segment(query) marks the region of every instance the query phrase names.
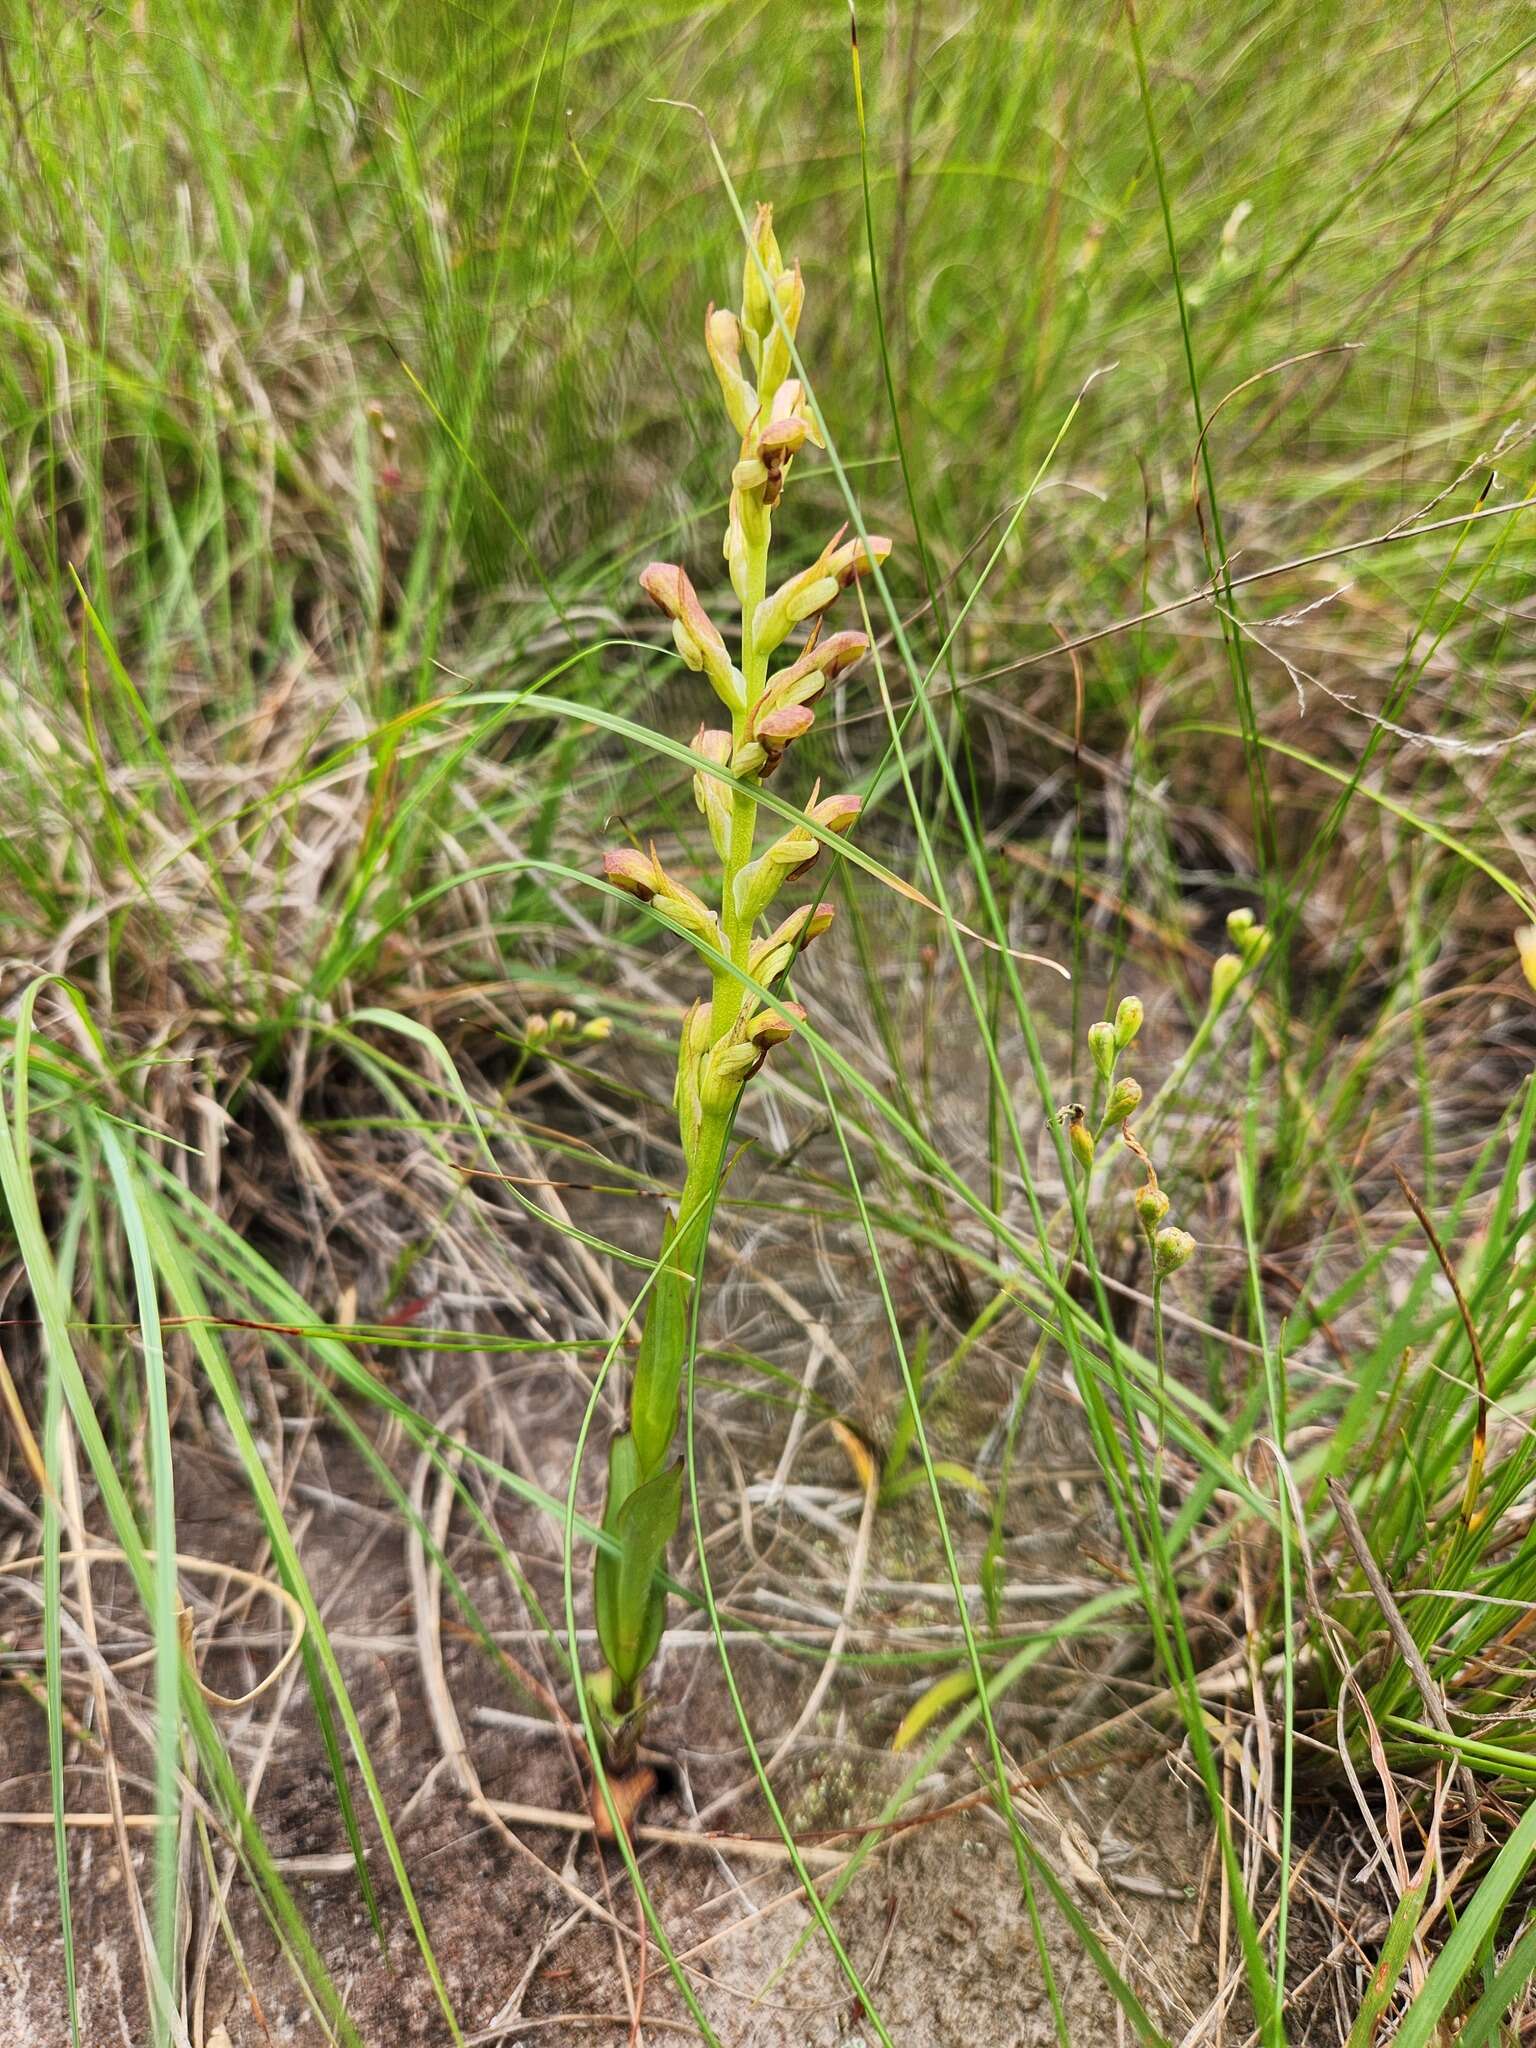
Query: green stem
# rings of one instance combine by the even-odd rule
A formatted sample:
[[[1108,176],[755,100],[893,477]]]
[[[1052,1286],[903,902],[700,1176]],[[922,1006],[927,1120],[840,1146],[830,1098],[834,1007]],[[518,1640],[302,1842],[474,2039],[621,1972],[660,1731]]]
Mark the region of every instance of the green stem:
[[[745,789],[733,792],[730,835],[722,873],[722,930],[730,960],[744,971],[748,965],[752,941],[751,920],[741,915],[736,902],[736,880],[752,859],[757,809],[756,798]],[[770,539],[766,530],[761,544],[749,551],[747,588],[741,611],[741,654],[746,703],[745,709],[733,715],[733,741],[738,747],[745,738],[751,711],[765,686],[767,657],[756,649],[754,631],[756,611],[765,597]],[[737,978],[717,970],[714,980],[710,1042],[717,1042],[729,1032],[740,1013],[746,990]]]

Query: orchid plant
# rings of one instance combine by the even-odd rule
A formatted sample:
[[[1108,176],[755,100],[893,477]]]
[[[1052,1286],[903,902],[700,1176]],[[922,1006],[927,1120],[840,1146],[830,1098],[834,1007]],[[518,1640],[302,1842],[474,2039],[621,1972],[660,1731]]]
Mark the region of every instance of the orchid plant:
[[[671,619],[674,644],[687,668],[705,675],[729,717],[729,728],[702,726],[691,745],[701,764],[692,784],[718,863],[703,895],[671,876],[653,846],[608,851],[602,869],[608,883],[644,902],[707,953],[712,971],[711,993],[691,1006],[681,1027],[675,1101],[686,1172],[678,1212],[668,1214],[630,1387],[628,1425],[610,1441],[604,1527],[614,1546],[598,1550],[595,1572],[596,1627],[605,1667],[588,1682],[612,1768],[625,1768],[633,1758],[644,1703],[643,1678],[659,1647],[667,1604],[660,1574],[681,1514],[683,1466],[674,1453],[689,1338],[692,1286],[702,1267],[711,1211],[740,1092],[773,1048],[789,1037],[803,1009],[762,1004],[748,984],[773,985],[833,920],[831,906],[802,904],[764,934],[760,927],[782,888],[814,865],[823,836],[846,834],[860,812],[857,795],[811,792],[802,821],[757,850],[758,790],[814,722],[816,700],[867,651],[862,632],[822,633],[824,617],[838,594],[890,551],[888,539],[830,540],[813,563],[768,592],[772,523],[796,453],[822,440],[803,385],[789,372],[805,295],[801,271],[781,257],[769,206],[760,206],[749,233],[739,314],[709,306],[704,338],[739,451],[732,473],[723,555],[740,612],[737,660],[681,565],[652,562],[639,578],[647,597]],[[808,629],[789,659],[770,675],[770,662],[800,628]]]

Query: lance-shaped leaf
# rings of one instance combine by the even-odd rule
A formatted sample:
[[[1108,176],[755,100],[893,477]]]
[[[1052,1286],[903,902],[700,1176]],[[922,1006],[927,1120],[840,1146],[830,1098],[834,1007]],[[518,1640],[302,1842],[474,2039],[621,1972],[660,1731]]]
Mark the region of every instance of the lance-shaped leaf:
[[[609,1490],[603,1525],[620,1546],[617,1558],[599,1552],[595,1582],[595,1607],[600,1647],[617,1683],[624,1688],[632,1686],[654,1656],[665,1624],[665,1591],[654,1582],[680,1518],[683,1473],[681,1461],[648,1480],[638,1481],[638,1461],[633,1439],[626,1433],[616,1436],[610,1445]]]
[[[680,1390],[687,1352],[690,1279],[675,1261],[676,1219],[669,1211],[664,1222],[660,1269],[649,1293],[643,1333],[636,1360],[631,1397],[631,1424],[640,1472],[649,1477],[664,1464],[676,1426]]]

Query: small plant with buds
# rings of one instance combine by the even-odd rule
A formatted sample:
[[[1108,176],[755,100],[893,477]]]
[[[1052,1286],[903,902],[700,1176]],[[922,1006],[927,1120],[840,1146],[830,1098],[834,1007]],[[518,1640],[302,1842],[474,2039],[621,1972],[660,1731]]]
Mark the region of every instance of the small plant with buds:
[[[1097,1079],[1107,1092],[1096,1128],[1083,1104],[1073,1102],[1059,1113],[1072,1154],[1085,1175],[1091,1173],[1098,1144],[1107,1133],[1126,1123],[1142,1102],[1141,1084],[1131,1076],[1115,1077],[1119,1057],[1134,1041],[1145,1017],[1142,999],[1130,994],[1120,1001],[1114,1019],[1096,1022],[1088,1030],[1089,1051]]]
[[[846,834],[860,813],[859,797],[812,790],[801,821],[757,850],[758,789],[813,724],[816,700],[867,651],[863,633],[821,633],[824,617],[839,593],[889,553],[890,541],[831,539],[811,564],[768,591],[772,522],[797,452],[822,438],[790,354],[805,299],[800,267],[783,262],[767,206],[758,208],[746,251],[740,313],[709,307],[703,338],[738,445],[722,552],[741,615],[737,660],[681,565],[652,562],[639,578],[647,597],[671,619],[673,643],[687,668],[704,674],[729,718],[729,728],[702,726],[691,744],[700,764],[693,787],[718,862],[703,895],[671,876],[655,849],[618,848],[604,856],[604,877],[713,954],[711,991],[686,1014],[680,1035],[675,1102],[686,1172],[678,1213],[668,1215],[630,1388],[628,1426],[611,1439],[603,1527],[614,1545],[598,1552],[595,1573],[596,1627],[605,1667],[587,1683],[613,1768],[625,1768],[633,1756],[644,1699],[642,1682],[665,1627],[665,1594],[658,1577],[680,1517],[683,1471],[674,1454],[695,1284],[736,1105],[744,1086],[805,1013],[792,1004],[764,1006],[740,978],[771,986],[833,919],[829,906],[800,905],[764,935],[759,928],[783,886],[812,867],[824,836]],[[772,675],[769,660],[803,627],[802,642]]]

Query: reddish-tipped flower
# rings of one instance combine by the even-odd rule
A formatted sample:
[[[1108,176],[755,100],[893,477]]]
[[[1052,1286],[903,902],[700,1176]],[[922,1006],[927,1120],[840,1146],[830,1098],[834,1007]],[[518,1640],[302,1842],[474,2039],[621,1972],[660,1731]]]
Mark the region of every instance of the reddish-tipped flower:
[[[636,849],[620,848],[606,851],[603,857],[603,876],[609,883],[644,902],[651,902],[661,886],[653,860]]]
[[[753,713],[749,739],[732,755],[732,769],[739,776],[758,775],[765,779],[774,772],[788,745],[808,732],[814,723],[814,713],[808,705],[764,706],[761,702]]]
[[[767,1007],[757,1010],[747,1022],[745,1033],[748,1042],[758,1049],[760,1057],[776,1046],[785,1042],[792,1036],[797,1024],[805,1020],[806,1012],[799,1004],[785,1004],[782,1012]]]
[[[861,539],[846,543],[831,542],[814,563],[790,579],[760,604],[754,618],[754,644],[759,651],[772,651],[799,622],[825,611],[841,590],[890,554],[891,542],[884,536],[872,536],[867,547]]]
[[[867,650],[869,644],[865,634],[855,631],[843,631],[816,642],[802,653],[794,663],[770,678],[761,701],[771,701],[775,706],[787,703],[812,703],[820,696],[825,687],[858,662]]]
[[[606,851],[603,860],[603,877],[616,887],[660,909],[685,932],[718,947],[722,941],[717,917],[694,892],[673,880],[665,871],[653,848],[647,856],[635,849],[623,848]]]
[[[815,800],[807,807],[806,816],[829,832],[839,836],[846,834],[861,813],[863,799],[852,793],[842,793]]]
[[[777,979],[793,962],[797,954],[831,925],[834,914],[833,905],[802,905],[783,920],[770,936],[754,944],[749,960],[749,971],[756,980],[765,985]]]
[[[673,638],[679,654],[689,669],[706,672],[717,693],[732,709],[740,707],[742,683],[731,662],[723,638],[710,619],[685,571],[676,564],[652,562],[640,573],[640,585],[652,602],[673,620]]]

